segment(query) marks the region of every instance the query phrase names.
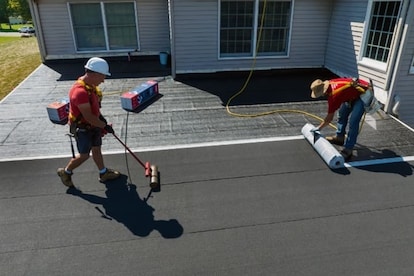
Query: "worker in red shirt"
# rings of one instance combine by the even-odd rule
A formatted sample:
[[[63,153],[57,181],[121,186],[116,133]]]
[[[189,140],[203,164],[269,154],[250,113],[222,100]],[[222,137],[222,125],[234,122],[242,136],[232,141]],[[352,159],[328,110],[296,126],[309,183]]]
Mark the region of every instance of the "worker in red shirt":
[[[103,132],[115,133],[112,126],[108,124],[106,120],[100,112],[100,104],[102,95],[98,87],[99,84],[103,83],[106,76],[110,76],[108,63],[104,59],[97,57],[93,57],[86,62],[85,69],[85,74],[76,81],[70,90],[69,95],[69,121],[71,132],[75,137],[79,154],[71,159],[68,163],[65,168],[58,168],[57,173],[64,185],[68,187],[74,187],[71,176],[74,170],[86,161],[89,157],[91,152],[94,161],[99,170],[99,181],[104,182],[108,180],[114,179],[120,176],[119,172],[105,167],[101,150]]]
[[[335,136],[327,137],[326,138],[330,143],[342,146],[345,146],[341,152],[341,154],[347,162],[351,159],[353,153],[353,149],[356,143],[359,132],[359,127],[361,119],[365,111],[365,103],[360,99],[361,94],[370,88],[370,84],[367,82],[359,79],[351,78],[339,78],[335,79],[322,81],[323,80],[318,79],[312,82],[311,87],[311,97],[315,99],[326,95],[328,103],[328,111],[326,116],[319,126],[312,130],[314,132],[318,131],[330,124],[334,117],[335,111],[339,109],[338,113],[337,130]],[[346,134],[346,128],[349,122],[348,136]]]

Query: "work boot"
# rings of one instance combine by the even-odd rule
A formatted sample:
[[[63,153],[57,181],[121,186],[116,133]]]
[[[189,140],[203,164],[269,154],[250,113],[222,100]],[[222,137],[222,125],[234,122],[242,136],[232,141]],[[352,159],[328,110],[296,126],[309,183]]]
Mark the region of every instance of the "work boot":
[[[332,144],[339,145],[339,146],[343,146],[344,144],[344,136],[328,136],[327,135],[326,140]]]
[[[59,177],[60,177],[62,182],[65,186],[70,187],[68,188],[74,187],[74,185],[71,178],[71,174],[66,173],[64,168],[58,168],[57,173]]]
[[[121,174],[117,171],[111,169],[107,169],[107,171],[105,173],[101,174],[99,174],[99,180],[100,182],[104,182],[106,181],[115,179],[119,177],[120,175]]]
[[[347,149],[345,148],[340,152],[346,162],[350,160],[352,158],[353,154],[353,153],[352,149]]]

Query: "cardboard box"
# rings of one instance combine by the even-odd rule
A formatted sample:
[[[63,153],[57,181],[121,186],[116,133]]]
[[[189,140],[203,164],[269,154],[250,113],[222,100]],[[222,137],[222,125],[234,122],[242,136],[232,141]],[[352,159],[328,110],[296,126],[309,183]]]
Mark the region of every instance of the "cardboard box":
[[[133,111],[137,109],[150,99],[158,95],[159,91],[158,90],[158,82],[151,80],[136,87],[130,91],[126,92],[121,95],[121,102],[122,108],[128,111]]]
[[[54,102],[50,104],[47,106],[47,110],[49,118],[52,122],[52,123],[59,124],[63,125],[67,123],[68,119],[69,111],[69,100],[65,99],[59,102]]]

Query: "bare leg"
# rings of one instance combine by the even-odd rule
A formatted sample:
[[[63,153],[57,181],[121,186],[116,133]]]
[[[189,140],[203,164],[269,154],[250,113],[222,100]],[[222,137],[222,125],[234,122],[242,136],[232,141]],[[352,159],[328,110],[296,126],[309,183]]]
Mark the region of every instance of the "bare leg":
[[[89,157],[89,153],[87,154],[80,154],[70,160],[66,167],[67,170],[71,171],[75,169],[85,162]]]
[[[99,170],[101,170],[105,168],[102,154],[101,150],[101,146],[94,146],[96,147],[92,147],[92,156],[95,163]]]

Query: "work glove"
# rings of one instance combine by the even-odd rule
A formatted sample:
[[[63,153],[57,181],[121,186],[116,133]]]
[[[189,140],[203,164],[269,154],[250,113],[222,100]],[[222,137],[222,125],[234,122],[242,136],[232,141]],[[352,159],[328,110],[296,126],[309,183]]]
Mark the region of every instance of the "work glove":
[[[104,115],[99,115],[99,120],[103,121],[106,125],[107,124],[107,120],[102,116]]]
[[[315,127],[311,129],[310,132],[314,134],[315,136],[315,134],[319,134],[320,136],[320,131],[319,127]]]
[[[359,85],[358,79],[356,78],[352,78],[351,85],[351,86],[356,87]]]
[[[104,128],[104,130],[108,133],[114,134],[114,130],[113,130],[112,126],[107,124]]]
[[[108,135],[108,132],[104,127],[101,131],[101,137],[104,137],[107,133]],[[111,126],[112,126],[112,124],[108,125]]]

